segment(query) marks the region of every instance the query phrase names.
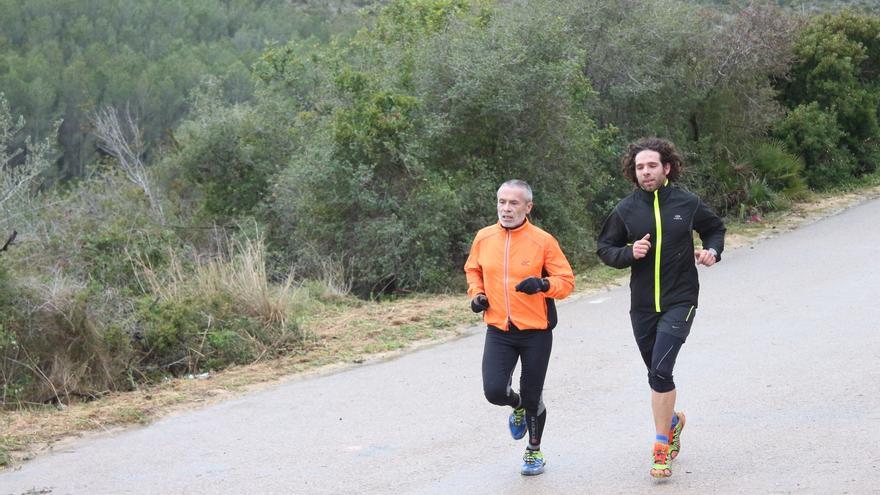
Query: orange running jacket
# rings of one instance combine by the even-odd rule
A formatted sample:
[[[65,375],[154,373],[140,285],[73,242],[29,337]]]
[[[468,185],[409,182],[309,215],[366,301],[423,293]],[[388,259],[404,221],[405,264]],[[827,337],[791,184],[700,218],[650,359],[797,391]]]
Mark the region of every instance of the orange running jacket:
[[[472,244],[470,254],[464,266],[468,284],[468,295],[471,299],[480,293],[485,293],[490,304],[483,316],[485,323],[505,331],[510,329],[509,323],[522,330],[541,330],[552,329],[556,322],[554,299],[561,299],[569,295],[574,287],[574,274],[556,239],[548,233],[531,224],[527,218],[522,226],[508,230],[497,223],[479,230]],[[515,285],[529,277],[541,277],[549,280],[549,290],[531,295],[515,291]]]

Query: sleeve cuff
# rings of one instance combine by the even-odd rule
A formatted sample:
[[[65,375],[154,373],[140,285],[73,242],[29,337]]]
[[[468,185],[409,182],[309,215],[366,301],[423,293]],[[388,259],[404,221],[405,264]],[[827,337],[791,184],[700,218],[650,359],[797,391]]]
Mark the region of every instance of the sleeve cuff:
[[[710,247],[710,248],[707,249],[714,257],[717,263],[718,260],[719,261],[720,258],[716,250],[715,249]]]

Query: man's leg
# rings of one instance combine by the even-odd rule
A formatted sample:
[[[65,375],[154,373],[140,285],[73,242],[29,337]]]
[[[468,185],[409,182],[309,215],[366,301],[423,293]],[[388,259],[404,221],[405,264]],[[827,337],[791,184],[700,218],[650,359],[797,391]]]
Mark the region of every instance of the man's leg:
[[[680,344],[672,350],[666,338],[658,329],[665,329],[670,325],[662,319],[669,313],[644,312],[630,311],[634,336],[643,360],[648,370],[648,378],[651,394],[652,415],[655,423],[654,462],[650,474],[655,477],[667,477],[672,474],[668,467],[669,441],[668,436],[676,397],[671,372]],[[669,365],[668,369],[663,366],[658,372],[658,364]]]
[[[525,410],[529,436],[529,442],[525,456],[522,473],[527,475],[543,473],[544,459],[540,452],[541,440],[546,421],[547,411],[542,399],[542,392],[552,348],[552,331],[527,331],[519,333],[522,338],[520,390],[522,398],[522,403]]]
[[[677,356],[689,332],[693,319],[694,307],[689,306],[673,308],[662,314],[657,322],[657,331],[654,341],[649,372],[649,382],[652,392],[652,409],[655,425],[654,464],[651,471],[653,477],[670,477],[669,462],[678,451],[678,438],[670,438],[671,434],[676,432],[672,424],[673,418],[678,419],[674,411],[677,394],[673,376],[673,370]],[[674,439],[675,449],[674,453],[671,445]]]
[[[655,422],[656,434],[664,436],[668,434],[674,412],[676,396],[676,390],[673,378],[673,368],[679,351],[684,341],[679,338],[664,332],[658,332],[655,341],[651,367],[649,374],[649,381],[652,391],[652,409]]]
[[[657,324],[657,333],[651,368],[655,374],[655,379],[659,385],[656,389],[661,397],[652,397],[652,402],[659,435],[660,429],[667,413],[669,414],[668,430],[665,434],[668,438],[670,459],[675,459],[680,449],[680,437],[684,424],[684,413],[675,413],[676,389],[673,379],[673,371],[678,352],[688,336],[697,311],[694,306],[687,305],[672,308],[663,314]],[[662,393],[663,389],[671,389],[669,393]]]
[[[669,443],[668,435],[673,416],[676,397],[676,392],[674,388],[673,390],[663,393],[652,390],[651,395],[651,401],[652,409],[655,425],[655,432],[658,437],[666,437],[666,443]]]
[[[675,360],[682,343],[681,339],[662,332],[658,332],[655,341],[651,367],[649,371],[649,381],[651,389],[652,409],[655,425],[654,461],[651,471],[651,476],[659,478],[667,477],[672,475],[669,463],[671,459],[669,431],[674,411],[676,396],[676,391],[672,375]]]
[[[482,372],[484,395],[490,403],[503,406],[509,406],[514,408],[521,407],[521,398],[511,389],[512,376],[519,354],[519,350],[509,335],[497,329],[488,328],[486,335],[482,360]]]
[[[512,437],[517,440],[523,438],[526,432],[526,423],[525,412],[521,404],[520,396],[514,392],[511,387],[513,372],[520,353],[517,340],[511,337],[508,332],[503,332],[491,327],[487,329],[482,364],[482,371],[484,394],[488,401],[496,405],[509,406],[514,408],[508,417],[508,427]]]

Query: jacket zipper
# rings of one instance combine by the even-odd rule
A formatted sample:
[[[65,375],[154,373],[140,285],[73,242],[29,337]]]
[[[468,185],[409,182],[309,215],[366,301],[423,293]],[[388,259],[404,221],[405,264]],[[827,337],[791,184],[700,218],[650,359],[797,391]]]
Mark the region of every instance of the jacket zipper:
[[[507,235],[505,247],[504,265],[504,288],[507,318],[505,331],[510,329],[511,317],[509,291],[509,252],[511,236],[510,230],[507,230]]]
[[[655,263],[655,290],[654,299],[656,312],[661,312],[660,298],[661,292],[661,281],[660,277],[661,269],[662,226],[661,220],[658,189],[654,191],[654,214],[655,218],[657,239],[656,240]]]

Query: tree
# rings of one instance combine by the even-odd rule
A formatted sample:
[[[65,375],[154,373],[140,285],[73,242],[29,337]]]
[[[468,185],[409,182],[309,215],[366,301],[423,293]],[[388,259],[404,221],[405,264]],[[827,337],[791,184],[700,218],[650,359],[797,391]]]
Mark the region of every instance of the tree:
[[[20,222],[27,219],[32,210],[33,199],[37,190],[36,186],[39,178],[49,167],[49,158],[52,148],[50,141],[33,142],[29,137],[23,139],[25,144],[23,148],[17,148],[15,143],[21,140],[20,134],[25,127],[25,120],[20,116],[17,120],[12,116],[5,95],[0,92],[0,210],[4,211],[3,220],[8,223]]]
[[[304,267],[321,267],[321,255],[343,260],[354,281],[353,289],[360,294],[448,288],[461,277],[461,267],[474,231],[494,220],[494,191],[502,181],[516,176],[532,183],[540,199],[532,220],[558,233],[572,261],[586,264],[593,254],[591,230],[608,184],[613,183],[607,165],[613,130],[599,129],[586,111],[593,93],[582,71],[582,51],[570,41],[567,23],[553,12],[524,8],[489,10],[460,2],[399,0],[378,11],[377,30],[360,32],[357,38],[308,72],[288,70],[295,67],[310,67],[314,59],[274,48],[265,56],[259,72],[274,92],[298,101],[308,75],[320,75],[331,87],[329,94],[304,106],[301,116],[313,129],[280,176],[272,194],[273,245],[281,247],[290,261]]]
[[[114,158],[129,180],[143,191],[159,221],[164,223],[165,217],[162,205],[151,183],[143,158],[145,151],[145,147],[141,130],[128,108],[123,113],[112,107],[106,107],[94,114],[93,121],[100,148]]]
[[[880,103],[880,17],[857,14],[851,10],[833,14],[825,14],[812,18],[801,33],[794,46],[797,59],[791,70],[790,77],[780,82],[783,101],[791,108],[817,103],[817,109],[830,115],[839,127],[840,133],[832,131],[823,132],[827,136],[839,134],[841,145],[851,154],[857,165],[852,172],[857,175],[874,171],[880,158],[880,121],[877,116]],[[849,174],[843,174],[832,181],[839,182],[847,178]],[[808,168],[818,165],[807,160]],[[786,140],[797,140],[797,136],[788,136]]]
[[[25,2],[0,0],[0,83],[15,114],[24,116],[27,124],[22,133],[40,141],[56,131],[60,154],[54,172],[55,179],[66,180],[86,176],[98,150],[89,125],[93,114],[105,106],[129,109],[138,116],[145,147],[145,161],[151,161],[168,130],[178,124],[188,111],[186,96],[206,74],[225,78],[227,98],[234,103],[249,100],[254,94],[248,70],[268,40],[282,42],[292,39],[328,39],[332,31],[346,32],[355,16],[349,0],[329,6],[315,0],[303,2],[248,0],[115,0],[107,3],[90,0],[57,1],[35,0]]]
[[[785,74],[791,59],[791,45],[796,25],[781,10],[763,2],[753,2],[730,16],[673,0],[616,0],[612,2],[599,1],[564,3],[564,10],[570,12],[573,30],[585,52],[586,75],[600,96],[595,100],[597,117],[601,123],[612,123],[632,138],[650,134],[667,136],[680,142],[687,149],[687,141],[697,143],[705,139],[722,142],[732,148],[764,133],[780,111],[770,80]]]

